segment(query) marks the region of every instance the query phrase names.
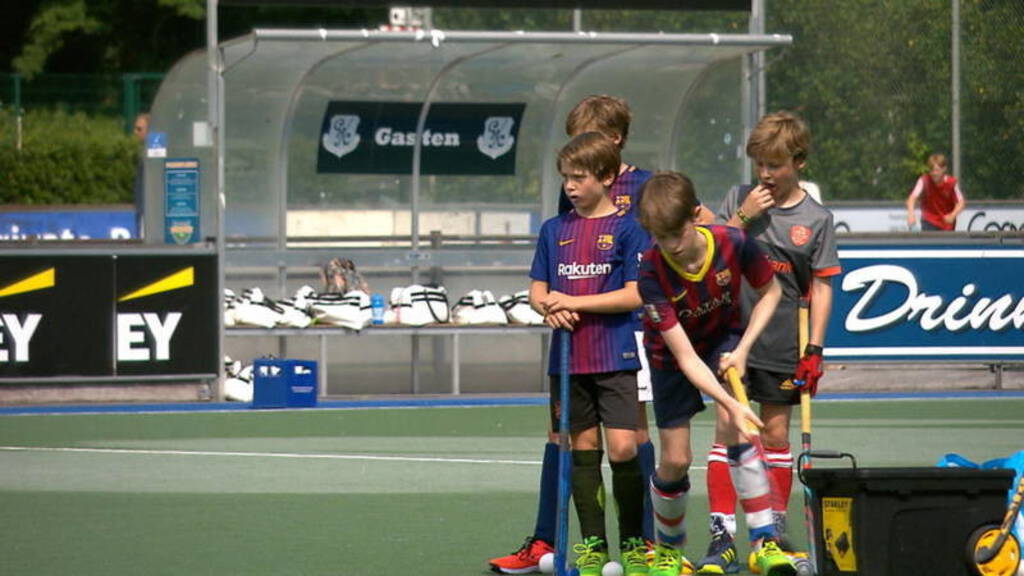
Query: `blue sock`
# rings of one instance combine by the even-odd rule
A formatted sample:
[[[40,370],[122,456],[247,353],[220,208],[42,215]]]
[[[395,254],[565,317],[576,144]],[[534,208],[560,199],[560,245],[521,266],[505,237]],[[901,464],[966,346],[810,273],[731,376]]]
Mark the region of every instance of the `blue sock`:
[[[559,448],[557,444],[549,442],[545,444],[544,454],[542,462],[538,509],[534,534],[535,538],[554,544],[556,532],[558,499],[558,480]]]
[[[654,475],[655,469],[655,450],[652,442],[648,441],[638,446],[638,458],[640,465],[643,478],[648,479]],[[651,541],[655,541],[653,521],[653,513],[649,490],[644,490],[644,498],[642,532],[644,539]]]

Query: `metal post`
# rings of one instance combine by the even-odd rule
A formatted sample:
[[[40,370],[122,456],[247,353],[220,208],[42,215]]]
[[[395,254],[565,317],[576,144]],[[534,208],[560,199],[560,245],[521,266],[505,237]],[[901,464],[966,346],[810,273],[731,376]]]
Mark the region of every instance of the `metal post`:
[[[742,160],[742,176],[741,181],[748,184],[752,182],[752,163],[743,150],[748,137],[758,119],[764,114],[766,107],[764,57],[764,51],[758,51],[750,54],[744,58],[742,67],[743,81],[741,87],[743,137],[737,144],[737,153]],[[751,34],[763,34],[765,26],[764,0],[752,0],[749,30]]]
[[[319,394],[320,398],[325,398],[328,394],[327,386],[328,382],[327,338],[327,336],[323,334],[319,336],[319,355],[320,363],[318,367],[318,374]]]
[[[951,121],[952,127],[952,148],[951,152],[953,165],[953,176],[960,180],[962,176],[960,118],[960,78],[961,74],[960,59],[960,9],[959,0],[952,0],[951,47],[951,95],[952,117]]]
[[[134,95],[132,91],[134,74],[122,74],[122,117],[124,126],[126,133],[131,133],[133,129],[134,121],[137,114],[137,98],[133,98]]]
[[[223,152],[224,148],[224,133],[222,129],[225,113],[223,98],[222,58],[219,46],[218,31],[218,0],[207,0],[207,48],[208,70],[207,78],[208,100],[208,119],[213,138],[212,159],[214,164],[212,188],[216,195],[216,244],[217,262],[216,319],[218,334],[216,355],[218,368],[212,396],[215,400],[223,400],[222,382],[224,378],[224,333],[223,314],[220,313],[225,283],[225,263],[224,220],[225,198],[223,186],[224,174]]]
[[[452,384],[451,393],[458,396],[461,392],[460,384],[461,374],[460,365],[461,361],[460,354],[460,348],[459,333],[452,333]]]
[[[754,122],[766,113],[766,89],[765,50],[760,50],[753,53],[754,75]],[[751,9],[751,34],[764,35],[766,22],[765,7],[765,0],[752,0]]]
[[[419,393],[420,387],[419,358],[420,340],[418,335],[414,333],[411,337],[411,368],[410,372],[411,384],[411,392],[414,396]]]
[[[573,29],[576,33],[582,31],[582,10],[577,8],[573,10]]]
[[[754,122],[754,115],[752,111],[753,104],[752,67],[752,55],[748,55],[742,58],[741,73],[741,112],[742,136],[736,144],[736,154],[741,160],[741,182],[749,185],[752,181],[752,163],[750,158],[745,155],[744,148],[745,144],[752,130]]]
[[[18,74],[14,74],[12,78],[14,90],[14,102],[16,118],[16,150],[19,151],[22,149],[23,113],[21,103],[21,76]]]

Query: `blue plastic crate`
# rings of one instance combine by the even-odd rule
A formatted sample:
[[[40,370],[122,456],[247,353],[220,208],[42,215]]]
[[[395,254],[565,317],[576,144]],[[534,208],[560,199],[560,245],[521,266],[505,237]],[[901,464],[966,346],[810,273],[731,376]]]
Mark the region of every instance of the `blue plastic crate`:
[[[254,381],[253,408],[313,407],[317,405],[318,388],[317,365],[316,361],[288,359],[257,359],[254,363]]]

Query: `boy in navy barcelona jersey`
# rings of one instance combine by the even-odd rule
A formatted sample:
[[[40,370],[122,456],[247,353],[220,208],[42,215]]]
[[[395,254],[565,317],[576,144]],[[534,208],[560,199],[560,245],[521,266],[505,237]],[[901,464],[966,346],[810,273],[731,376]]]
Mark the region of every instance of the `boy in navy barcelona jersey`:
[[[538,505],[534,532],[515,553],[488,560],[493,571],[511,574],[518,574],[539,571],[538,563],[543,554],[552,552],[557,513],[557,497],[558,435],[549,428],[543,455]],[[628,104],[622,99],[606,95],[591,95],[581,100],[568,114],[565,127],[567,135],[571,138],[586,132],[598,132],[614,142],[621,154],[628,138],[632,116]],[[620,160],[615,180],[607,192],[613,204],[622,212],[635,217],[641,187],[653,173]],[[637,390],[639,398],[637,440],[641,469],[645,478],[653,474],[655,462],[655,450],[648,433],[646,403],[651,401],[650,380],[645,357],[640,355],[641,368],[637,375]],[[645,495],[643,535],[646,540],[654,540],[649,499]],[[559,193],[558,215],[563,215],[575,209],[564,188]],[[642,326],[638,314],[634,319],[634,336],[638,350],[642,346]],[[708,210],[704,210],[712,220],[715,216]]]
[[[779,112],[761,118],[748,137],[746,152],[756,165],[757,186],[734,187],[725,197],[717,218],[744,230],[768,256],[782,289],[782,298],[762,338],[751,349],[746,383],[750,399],[758,402],[765,427],[762,437],[773,483],[772,508],[777,531],[784,537],[786,512],[792,486],[792,457],[789,440],[792,405],[800,403],[801,384],[813,396],[822,373],[822,349],[832,304],[831,278],[840,273],[832,214],[800,187],[800,171],[805,167],[810,145],[810,133],[803,121],[793,113]],[[708,483],[712,540],[702,564],[708,565],[708,573],[716,573],[713,566],[730,567],[722,555],[735,556],[733,537],[736,530],[735,507],[736,493],[730,480],[735,477],[722,440],[723,423],[716,427],[716,439],[708,458]],[[810,319],[808,346],[799,350],[798,323],[800,300],[809,299]],[[746,305],[752,302],[753,293],[745,290]]]
[[[638,405],[635,376],[640,366],[633,330],[633,311],[641,305],[637,287],[639,254],[646,244],[646,236],[634,219],[617,208],[607,195],[621,163],[617,146],[602,134],[590,132],[573,138],[558,154],[558,168],[574,210],[546,221],[542,226],[531,269],[530,303],[550,327],[571,331],[570,386],[570,432],[572,451],[572,492],[583,542],[574,546],[580,576],[599,576],[609,558],[604,513],[604,488],[601,471],[602,446],[600,429],[602,425],[612,472],[613,495],[618,513],[621,557],[626,576],[647,575],[646,545],[642,537],[643,478],[637,457],[636,435]],[[560,339],[553,339],[549,360],[552,429],[558,430],[558,407]]]
[[[690,485],[688,471],[691,461],[690,422],[704,407],[701,392],[713,398],[728,422],[729,454],[740,463],[735,480],[745,509],[752,515],[751,535],[758,545],[756,561],[762,575],[777,576],[796,573],[791,561],[778,547],[771,514],[767,474],[750,443],[742,442],[746,420],[762,425],[752,411],[729,395],[714,375],[734,366],[742,376],[750,349],[767,324],[782,295],[769,261],[753,240],[734,228],[723,226],[699,226],[694,223],[696,200],[693,183],[681,173],[665,172],[656,174],[644,187],[638,219],[657,241],[643,256],[639,285],[645,312],[645,348],[651,366],[655,416],[661,442],[661,454],[657,470],[650,480],[657,540],[650,576],[678,576],[682,569],[690,569],[680,552],[685,543],[685,513]],[[742,323],[740,293],[744,278],[759,295],[747,326]]]

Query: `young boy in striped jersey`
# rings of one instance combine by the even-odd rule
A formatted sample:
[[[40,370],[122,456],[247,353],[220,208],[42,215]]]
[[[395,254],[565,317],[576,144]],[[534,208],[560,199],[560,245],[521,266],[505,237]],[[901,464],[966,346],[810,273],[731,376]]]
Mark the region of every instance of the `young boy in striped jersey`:
[[[604,512],[604,488],[601,471],[602,425],[612,472],[613,495],[618,513],[621,557],[626,576],[647,575],[646,545],[642,538],[643,480],[636,447],[637,410],[636,373],[640,366],[632,326],[632,312],[641,305],[637,289],[638,257],[644,248],[647,238],[634,219],[613,205],[607,193],[615,179],[621,162],[616,144],[600,133],[585,133],[572,139],[558,154],[558,168],[574,210],[543,223],[531,268],[530,303],[550,327],[571,332],[570,379],[570,432],[572,451],[572,492],[583,542],[574,546],[580,576],[599,576],[609,557]],[[560,339],[555,338],[551,348],[549,364],[552,428],[558,430]]]
[[[729,453],[740,463],[735,478],[745,508],[752,519],[751,536],[758,543],[757,564],[763,575],[776,576],[796,574],[792,563],[778,547],[771,514],[767,474],[750,443],[741,442],[746,419],[761,425],[757,416],[727,393],[712,371],[734,367],[742,376],[749,351],[769,321],[782,293],[767,259],[755,242],[740,231],[726,226],[699,226],[694,223],[696,200],[693,183],[681,173],[665,172],[656,174],[644,185],[638,219],[658,243],[644,254],[639,285],[645,312],[645,346],[652,373],[655,416],[662,447],[657,472],[649,479],[657,536],[656,556],[649,576],[679,576],[682,566],[682,549],[685,543],[685,512],[690,485],[688,471],[691,461],[690,422],[704,407],[701,392],[711,397],[727,420]],[[757,291],[758,299],[747,326],[742,324],[740,294],[743,278]]]
[[[758,185],[735,187],[726,195],[718,214],[719,220],[744,230],[767,255],[782,289],[782,298],[763,337],[751,348],[747,384],[749,398],[761,404],[760,414],[766,425],[762,437],[773,483],[772,513],[780,538],[785,536],[785,519],[792,486],[792,457],[789,440],[792,405],[800,403],[800,381],[813,397],[822,373],[822,349],[832,301],[831,278],[840,273],[832,214],[800,188],[800,172],[805,166],[810,146],[810,132],[800,118],[785,111],[764,116],[753,129],[747,143],[746,154],[755,161]],[[723,441],[726,424],[720,421],[708,460],[708,483],[712,539],[707,554],[699,563],[702,574],[734,573],[739,571],[733,539],[736,529],[735,510],[736,492],[731,481],[734,461],[729,457]],[[809,298],[811,323],[807,348],[798,351],[798,310],[801,298]],[[744,291],[747,306],[754,300],[753,291]]]

